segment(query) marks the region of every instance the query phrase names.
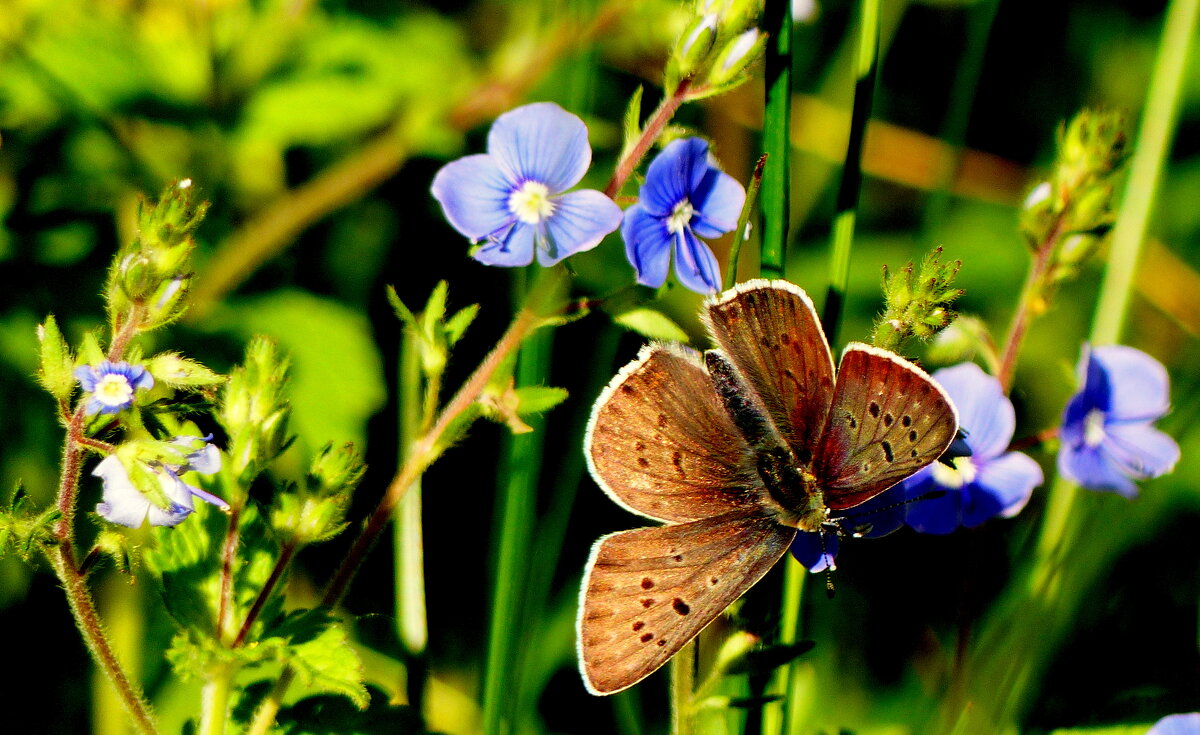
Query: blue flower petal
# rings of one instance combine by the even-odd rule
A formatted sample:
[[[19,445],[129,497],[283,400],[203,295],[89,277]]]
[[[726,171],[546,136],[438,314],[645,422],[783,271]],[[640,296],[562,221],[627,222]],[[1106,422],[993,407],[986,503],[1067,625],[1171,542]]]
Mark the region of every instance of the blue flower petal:
[[[1171,471],[1180,458],[1180,448],[1173,438],[1145,423],[1131,424],[1111,424],[1105,427],[1106,437],[1100,447],[1109,455],[1119,468],[1132,478],[1141,479],[1156,477]]]
[[[439,202],[447,219],[457,231],[472,239],[484,238],[514,221],[516,216],[509,209],[508,200],[516,185],[506,177],[492,156],[480,154],[463,157],[447,164],[438,171],[431,186],[432,194]]]
[[[653,160],[648,167],[645,183],[641,188],[639,196],[641,203],[649,213],[663,217],[669,216],[680,202],[691,198],[709,170],[708,157],[708,143],[700,138],[688,138],[674,141],[666,146]]]
[[[546,185],[552,194],[561,193],[578,183],[590,165],[591,155],[586,126],[581,119],[553,103],[544,102],[525,105],[499,116],[493,124],[488,134],[488,151],[511,182],[519,184],[532,180]]]
[[[544,222],[547,248],[538,247],[537,252],[538,263],[543,266],[551,266],[570,255],[593,248],[622,223],[622,212],[616,204],[601,192],[593,190],[578,190],[554,199],[554,213]]]
[[[961,525],[965,490],[961,488],[946,488],[934,481],[931,469],[927,468],[903,483],[908,497],[914,501],[906,505],[906,523],[918,532],[941,535],[952,533]],[[924,494],[939,490],[944,492],[943,496],[918,500]]]
[[[836,568],[835,560],[839,549],[839,538],[835,533],[815,532],[799,532],[792,544],[790,550],[793,556],[812,573],[820,572],[828,568]]]
[[[642,204],[638,203],[626,210],[621,228],[621,232],[625,243],[626,254],[637,275],[637,283],[656,288],[662,285],[667,278],[673,241],[664,220],[648,212]]]
[[[977,475],[973,484],[996,499],[998,510],[992,514],[1004,517],[1013,517],[1022,510],[1031,496],[1034,488],[1042,484],[1044,480],[1043,471],[1038,463],[1026,455],[1018,452],[1010,452],[1000,457],[980,464]],[[977,525],[987,518],[982,519],[977,522],[968,522],[968,514],[964,509],[964,524],[970,526]]]
[[[1150,421],[1162,417],[1169,409],[1169,380],[1165,368],[1154,358],[1137,349],[1121,345],[1093,347],[1090,358],[1104,369],[1109,386],[1112,386],[1108,414],[1110,420],[1125,421]]]
[[[702,179],[691,199],[696,212],[691,222],[691,226],[697,235],[704,238],[713,238],[735,229],[746,197],[746,192],[737,180],[714,167],[710,167]]]
[[[103,502],[96,505],[96,512],[110,522],[133,528],[141,527],[152,504],[135,488],[119,458],[114,454],[102,459],[93,470],[91,474],[101,478],[103,483]]]
[[[839,519],[843,531],[856,537],[875,538],[885,536],[904,526],[908,495],[904,484],[900,483],[867,501],[842,512]]]
[[[1058,455],[1058,468],[1061,475],[1087,489],[1112,491],[1130,498],[1137,496],[1137,488],[1120,470],[1116,464],[1098,447],[1090,447],[1086,445],[1072,446],[1064,444]]]
[[[963,363],[936,371],[933,375],[951,397],[958,411],[960,424],[967,433],[967,444],[971,448],[975,460],[994,458],[1002,454],[1010,442],[1015,428],[1015,414],[1011,401],[1006,397],[998,380],[987,374],[975,363]]]
[[[1200,713],[1187,713],[1165,716],[1147,731],[1145,735],[1200,735]]]
[[[675,238],[675,272],[680,282],[688,289],[698,293],[714,293],[720,288],[720,273],[717,261],[710,248],[698,239],[690,228],[685,227]]]
[[[526,266],[533,262],[535,243],[537,232],[535,227],[518,221],[507,230],[503,230],[488,238],[472,256],[478,261],[488,265],[507,267]]]

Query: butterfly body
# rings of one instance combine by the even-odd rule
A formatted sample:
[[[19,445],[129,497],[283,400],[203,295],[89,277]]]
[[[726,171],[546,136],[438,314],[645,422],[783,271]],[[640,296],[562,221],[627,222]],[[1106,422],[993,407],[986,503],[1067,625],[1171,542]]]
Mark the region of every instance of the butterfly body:
[[[957,417],[948,396],[923,371],[897,355],[862,344],[848,345],[837,372],[811,301],[801,289],[787,282],[758,280],[742,284],[707,302],[703,318],[718,347],[703,354],[675,345],[649,344],[615,377],[596,402],[585,440],[585,453],[592,476],[612,499],[630,511],[667,524],[603,536],[593,547],[582,588],[578,628],[579,664],[589,691],[602,695],[625,689],[659,667],[776,563],[800,531],[819,532],[837,523],[836,513],[868,500],[939,457],[957,432]]]

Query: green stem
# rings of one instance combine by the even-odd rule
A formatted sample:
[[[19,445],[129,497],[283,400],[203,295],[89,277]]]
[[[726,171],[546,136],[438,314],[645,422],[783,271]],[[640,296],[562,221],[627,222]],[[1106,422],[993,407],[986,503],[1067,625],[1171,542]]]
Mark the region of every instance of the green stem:
[[[229,703],[232,690],[232,682],[237,666],[224,665],[208,673],[201,695],[201,718],[197,735],[223,735],[229,712]]]
[[[792,89],[791,78],[792,56],[791,50],[792,34],[791,3],[786,0],[767,0],[764,11],[764,27],[770,38],[766,51],[765,68],[766,105],[764,112],[763,145],[772,165],[763,172],[764,184],[762,195],[762,235],[760,239],[760,272],[763,277],[779,278],[784,276],[790,214],[790,140]]]
[[[764,154],[758,159],[747,190],[745,202],[736,227],[730,251],[724,287],[730,288],[737,282],[738,264],[741,249],[748,234],[750,218],[761,186],[768,155]]]
[[[669,662],[671,701],[671,735],[692,735],[694,728],[694,718],[693,699],[695,687],[695,669],[697,661],[698,638],[686,643]]]
[[[526,612],[523,605],[530,562],[531,535],[536,510],[539,475],[544,446],[543,420],[535,417],[527,419],[534,431],[508,437],[505,465],[498,488],[499,525],[496,530],[496,561],[483,698],[483,731],[485,735],[495,735],[512,730],[519,704],[520,641],[524,638]],[[553,332],[547,330],[533,335],[523,343],[518,354],[516,385],[523,386],[543,384],[548,376]]]
[[[783,695],[778,716],[773,715],[778,710],[767,710],[772,716],[764,729],[768,733],[777,733],[784,735],[801,731],[800,710],[793,704],[800,695],[801,679],[794,663],[777,670],[769,692]],[[808,572],[801,564],[785,559],[784,582],[781,608],[780,643],[786,645],[796,644],[800,639],[800,625],[804,587]]]
[[[857,62],[856,67],[857,72],[849,138],[837,196],[836,213],[832,229],[830,278],[822,318],[824,329],[830,342],[836,341],[848,285],[850,258],[862,180],[861,159],[866,130],[872,107],[877,70],[877,56],[880,35],[879,14],[879,0],[859,0],[859,28]]]

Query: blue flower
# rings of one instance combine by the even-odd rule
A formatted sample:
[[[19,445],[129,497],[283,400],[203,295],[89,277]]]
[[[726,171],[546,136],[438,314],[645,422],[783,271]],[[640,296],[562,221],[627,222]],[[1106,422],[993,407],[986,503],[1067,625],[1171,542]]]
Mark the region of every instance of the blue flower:
[[[159,485],[170,504],[170,508],[163,508],[146,497],[131,480],[127,469],[116,454],[110,455],[97,464],[92,474],[103,479],[103,501],[96,506],[96,512],[110,522],[133,528],[140,527],[147,518],[153,526],[174,526],[186,519],[194,510],[193,495],[224,510],[229,507],[222,499],[183,481],[179,476],[189,470],[211,475],[220,469],[220,451],[200,437],[177,437],[170,442],[186,449],[201,441],[204,446],[182,455],[179,464],[162,462],[147,463],[146,467]]]
[[[1189,713],[1169,715],[1160,720],[1146,732],[1146,735],[1200,735],[1200,713]]]
[[[839,538],[837,534],[832,532],[816,531],[818,532],[799,532],[792,543],[790,550],[794,558],[807,568],[811,572],[815,573],[823,571],[828,568],[836,569],[835,559],[839,549]]]
[[[90,394],[85,409],[86,414],[91,415],[98,413],[114,414],[131,406],[134,401],[135,390],[139,388],[148,390],[154,386],[154,380],[150,373],[141,365],[132,365],[126,362],[113,363],[105,359],[96,366],[86,365],[78,367],[74,372],[84,391]]]
[[[1159,476],[1172,470],[1180,455],[1179,447],[1173,439],[1153,427],[1152,423],[1163,416],[1169,408],[1169,380],[1165,368],[1152,357],[1132,347],[1113,345],[1085,349],[1079,368],[1083,387],[1068,403],[1064,411],[1058,467],[1063,476],[1086,488],[1113,491],[1128,497],[1136,496],[1138,490],[1132,481]]]
[[[936,371],[933,376],[945,389],[956,405],[971,456],[953,458],[951,467],[937,461],[902,482],[903,499],[913,501],[905,505],[905,523],[920,533],[949,534],[960,526],[975,527],[994,517],[1013,517],[1024,507],[1035,488],[1043,482],[1043,473],[1039,465],[1023,453],[1006,451],[1015,430],[1015,413],[998,380],[973,363],[965,363]],[[914,500],[937,490],[945,495],[923,500]]]
[[[548,267],[575,253],[591,249],[619,226],[622,216],[619,206],[599,191],[583,190],[562,194],[581,180],[591,161],[586,127],[582,120],[553,103],[534,103],[511,110],[497,118],[488,134],[488,153],[466,156],[441,167],[430,187],[450,223],[460,232],[483,246],[473,253],[474,259],[489,265],[512,267],[531,264],[535,254],[540,265]]]
[[[671,142],[649,165],[644,185],[640,189],[640,201],[627,210],[622,228],[627,257],[637,273],[637,282],[654,288],[665,283],[673,249],[676,275],[683,286],[700,293],[712,293],[719,289],[720,276],[717,260],[708,246],[698,238],[714,238],[734,229],[745,200],[745,191],[739,182],[709,163],[708,143],[698,137]]]

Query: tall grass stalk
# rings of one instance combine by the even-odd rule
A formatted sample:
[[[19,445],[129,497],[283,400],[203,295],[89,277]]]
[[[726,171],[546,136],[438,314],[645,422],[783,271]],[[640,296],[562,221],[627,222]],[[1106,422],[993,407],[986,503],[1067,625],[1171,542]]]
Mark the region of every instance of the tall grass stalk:
[[[790,141],[792,56],[791,52],[792,30],[791,8],[789,0],[767,0],[764,12],[764,28],[771,38],[766,51],[766,106],[764,115],[763,142],[769,163],[763,171],[762,201],[762,228],[760,256],[760,274],[767,278],[782,278],[785,270],[785,251],[788,237],[790,190]]]

